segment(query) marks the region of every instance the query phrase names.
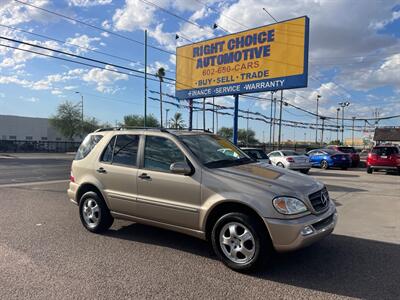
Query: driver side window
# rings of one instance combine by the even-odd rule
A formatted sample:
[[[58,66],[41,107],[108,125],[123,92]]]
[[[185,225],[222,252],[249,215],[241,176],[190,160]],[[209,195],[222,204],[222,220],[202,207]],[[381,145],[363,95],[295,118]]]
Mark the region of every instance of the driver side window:
[[[151,136],[146,136],[144,154],[144,168],[149,170],[165,172],[170,172],[170,166],[172,163],[181,162],[185,162],[185,157],[181,151],[174,142],[168,139],[163,137]]]

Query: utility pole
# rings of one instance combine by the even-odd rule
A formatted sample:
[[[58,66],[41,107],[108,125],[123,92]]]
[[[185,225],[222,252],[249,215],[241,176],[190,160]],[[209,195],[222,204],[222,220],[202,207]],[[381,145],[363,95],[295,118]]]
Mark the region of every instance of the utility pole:
[[[316,110],[316,127],[315,140],[315,144],[319,143],[318,142],[318,128],[319,112],[319,100],[321,97],[322,96],[318,94],[316,98],[317,103]]]
[[[335,110],[337,110],[337,117],[336,115],[337,121],[337,141],[339,141],[339,115],[340,107],[339,107]]]
[[[276,148],[274,148],[275,144],[275,126],[276,120],[275,122],[276,118],[276,100],[277,100],[275,96],[273,100],[274,106],[273,122],[273,134],[272,136],[273,150]]]
[[[353,116],[352,119],[352,145],[354,148],[354,132],[355,118],[357,118]]]
[[[80,126],[82,131],[82,135],[83,137],[84,127],[84,105],[83,94],[78,91],[75,92],[75,93],[80,95],[81,96],[81,100],[80,104],[81,108],[81,126]]]
[[[146,127],[147,123],[147,30],[145,30],[145,36],[144,41],[145,39],[144,52],[144,62],[145,66],[144,83],[144,127]]]
[[[322,121],[322,127],[321,136],[321,140],[320,144],[321,146],[323,145],[324,131],[324,126],[325,120],[326,118],[322,116],[320,117]]]
[[[270,122],[269,143],[270,148],[272,149],[272,126],[273,120],[272,122],[273,118],[273,97],[274,91],[271,91],[271,103],[270,118]]]
[[[246,124],[247,122],[246,127],[247,127],[246,130],[246,147],[248,147],[249,141],[249,108],[247,111],[247,118],[246,122],[247,120]]]
[[[215,132],[214,120],[215,118],[215,100],[213,96],[212,101],[212,128],[214,134]]]
[[[344,144],[344,111],[346,106],[347,108],[350,104],[351,103],[347,101],[345,102],[340,102],[339,105],[341,106],[342,110],[342,135],[341,142],[343,146]]]
[[[206,99],[204,96],[203,101],[203,128],[204,132],[206,129],[206,115],[205,111],[206,113],[205,106]]]
[[[168,113],[170,109],[167,108],[166,110],[165,108],[166,114],[165,127],[168,128]]]
[[[217,109],[215,110],[216,116],[216,132],[214,133],[218,134],[218,110]]]
[[[189,131],[192,131],[193,127],[193,99],[189,99]]]
[[[281,135],[282,119],[282,113],[283,97],[283,90],[281,90],[280,108],[279,122],[278,137],[278,149],[280,149],[281,143]]]

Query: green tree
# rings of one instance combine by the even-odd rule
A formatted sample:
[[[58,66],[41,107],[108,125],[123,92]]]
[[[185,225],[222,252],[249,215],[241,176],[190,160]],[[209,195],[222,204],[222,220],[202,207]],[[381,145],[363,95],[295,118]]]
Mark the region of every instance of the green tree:
[[[333,140],[329,143],[332,145],[341,145],[341,141],[339,140]]]
[[[83,123],[82,125],[81,132],[82,136],[84,136],[91,132],[92,132],[101,127],[109,127],[107,123],[103,124],[104,125],[99,125],[99,123],[97,119],[93,117],[87,117],[89,118],[85,118]]]
[[[173,128],[178,129],[182,129],[186,126],[182,116],[182,113],[178,112],[176,112],[174,116],[170,120],[170,127]]]
[[[124,121],[122,125],[124,126],[137,127],[143,127],[144,121],[144,117],[139,115],[135,115],[131,114],[133,115],[128,115],[124,116]],[[151,114],[147,116],[146,124],[147,122],[147,127],[160,127],[160,124],[158,120],[154,115]]]
[[[81,109],[70,101],[65,101],[58,106],[56,114],[50,117],[49,121],[51,125],[55,128],[65,137],[71,140],[73,139],[73,137],[81,133],[82,131],[81,113]]]
[[[238,132],[238,139],[239,143],[244,144],[246,144],[248,139],[248,143],[251,144],[256,144],[260,142],[255,138],[255,133],[253,130],[249,129],[248,131],[245,129],[239,129]],[[248,134],[248,138],[247,136]]]
[[[218,135],[227,139],[232,139],[233,135],[233,129],[231,128],[225,127],[221,127],[218,131]]]

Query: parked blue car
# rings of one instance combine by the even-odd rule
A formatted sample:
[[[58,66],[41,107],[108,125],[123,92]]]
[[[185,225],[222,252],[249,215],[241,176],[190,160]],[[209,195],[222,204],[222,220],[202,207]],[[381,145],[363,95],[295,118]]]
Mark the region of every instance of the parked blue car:
[[[323,169],[329,169],[327,168],[337,167],[342,169],[346,169],[351,166],[351,159],[349,155],[344,153],[329,149],[316,149],[308,152],[307,154],[309,157],[312,166],[319,167]]]

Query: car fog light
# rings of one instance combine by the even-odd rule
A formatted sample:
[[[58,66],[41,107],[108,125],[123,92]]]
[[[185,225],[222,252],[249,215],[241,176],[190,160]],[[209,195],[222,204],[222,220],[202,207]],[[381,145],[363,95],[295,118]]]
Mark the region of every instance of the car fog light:
[[[312,227],[310,226],[306,226],[301,230],[301,234],[304,236],[312,234],[314,231]]]

